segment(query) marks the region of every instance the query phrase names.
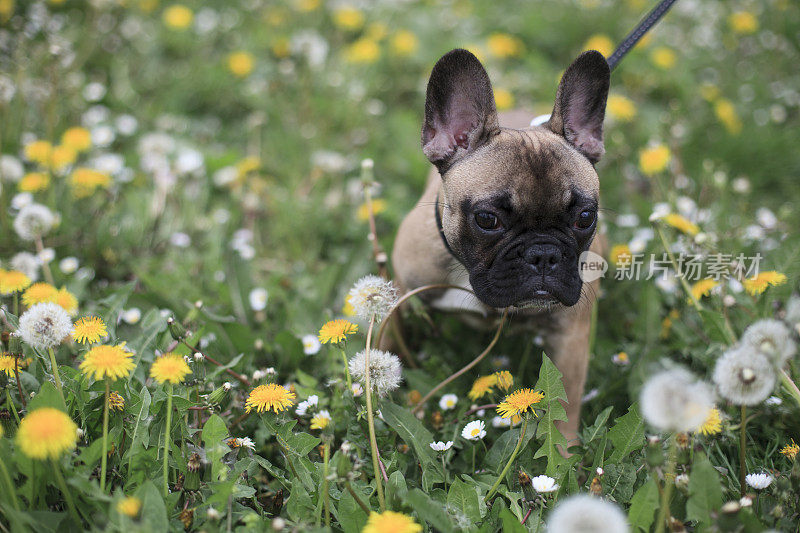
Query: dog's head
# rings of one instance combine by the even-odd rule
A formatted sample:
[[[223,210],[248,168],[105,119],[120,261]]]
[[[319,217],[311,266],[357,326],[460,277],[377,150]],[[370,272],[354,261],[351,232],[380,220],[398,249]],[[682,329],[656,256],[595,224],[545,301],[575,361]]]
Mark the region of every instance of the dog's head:
[[[423,152],[438,169],[444,182],[440,196],[442,227],[448,243],[469,272],[470,282],[479,300],[494,308],[561,305],[572,306],[580,300],[582,286],[578,258],[590,245],[596,231],[600,183],[594,165],[604,152],[602,131],[610,74],[606,59],[596,51],[583,52],[566,70],[559,85],[551,118],[543,125],[519,130],[500,128],[490,79],[477,58],[468,51],[456,49],[445,55],[435,65],[428,84],[422,139]]]

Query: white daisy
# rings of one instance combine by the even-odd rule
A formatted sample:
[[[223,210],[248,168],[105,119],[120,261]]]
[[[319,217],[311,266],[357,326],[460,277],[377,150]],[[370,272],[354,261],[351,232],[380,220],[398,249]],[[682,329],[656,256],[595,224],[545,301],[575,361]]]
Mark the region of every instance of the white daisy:
[[[402,379],[402,366],[398,357],[388,352],[374,349],[371,349],[369,365],[370,379],[372,385],[378,395],[383,396],[398,388]],[[349,364],[349,369],[353,378],[365,385],[366,372],[365,357],[365,350],[362,350],[350,359]]]
[[[745,478],[746,483],[751,487],[757,490],[762,490],[766,488],[771,484],[773,480],[772,476],[766,473],[760,473],[756,474],[747,474]]]
[[[726,352],[717,360],[712,377],[721,396],[737,405],[755,405],[765,400],[774,389],[776,381],[775,372],[771,362],[767,356],[747,346],[742,345],[731,349]]]
[[[625,514],[615,505],[607,501],[584,494],[578,494],[560,501],[546,521],[548,533],[581,533],[592,532],[615,533],[628,533],[629,529]]]
[[[301,402],[296,406],[295,413],[299,416],[303,416],[307,414],[309,408],[314,407],[318,405],[318,395],[310,395],[308,399]]]
[[[771,359],[776,368],[782,368],[789,358],[795,354],[796,348],[789,329],[783,322],[773,319],[764,319],[751,324],[745,331],[741,339],[741,343],[765,354]]]
[[[303,347],[304,353],[307,355],[313,355],[319,352],[321,347],[321,344],[317,336],[312,334],[307,334],[302,337],[301,340]]]
[[[480,420],[475,420],[468,423],[463,429],[461,434],[464,439],[475,441],[482,439],[486,435],[485,426],[484,422]]]
[[[440,399],[439,404],[440,409],[445,410],[449,410],[454,409],[458,401],[457,395],[453,394],[446,394]]]
[[[540,493],[547,493],[556,491],[559,487],[559,485],[555,483],[555,479],[545,475],[540,475],[531,479],[531,482],[534,489],[535,490]]]
[[[243,437],[245,438],[238,438],[236,439],[238,447],[242,447],[247,448],[251,450],[254,450],[254,446],[255,446],[254,442],[251,438],[247,437]]]
[[[642,414],[646,421],[656,428],[663,431],[694,432],[703,424],[714,405],[712,389],[685,369],[680,368],[660,372],[650,378],[644,385],[640,394],[640,402]]]
[[[262,288],[256,288],[251,290],[248,297],[251,308],[255,311],[261,311],[265,309],[267,305],[268,297],[268,293],[266,289]]]
[[[367,320],[374,316],[376,321],[382,320],[398,301],[398,291],[392,282],[375,275],[370,275],[362,278],[354,284],[349,293],[349,302],[357,316]]]
[[[72,334],[73,325],[67,312],[56,303],[36,303],[20,316],[18,332],[24,342],[39,350],[45,350],[60,344],[62,340]]]
[[[433,442],[429,445],[434,451],[443,452],[448,450],[453,446],[453,441],[442,442],[441,440],[437,442]]]
[[[121,319],[126,323],[132,325],[138,323],[141,318],[141,309],[134,307],[129,309],[123,310],[121,314]]]
[[[59,268],[63,274],[71,274],[77,271],[79,264],[79,260],[75,257],[67,257],[62,259],[59,263]]]

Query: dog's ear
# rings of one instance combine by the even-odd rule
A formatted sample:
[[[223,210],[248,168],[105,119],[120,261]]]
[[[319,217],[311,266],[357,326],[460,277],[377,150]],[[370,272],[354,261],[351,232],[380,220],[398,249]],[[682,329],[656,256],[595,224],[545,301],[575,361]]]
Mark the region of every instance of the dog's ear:
[[[558,88],[553,111],[547,127],[554,132],[562,136],[593,163],[598,162],[604,152],[603,139],[603,123],[610,81],[610,71],[607,61],[601,53],[592,50],[582,53],[565,71]]]
[[[424,124],[422,130],[422,146],[424,154],[443,173],[455,162],[480,146],[500,130],[493,92],[488,75],[479,61],[472,53],[462,49],[455,49],[444,55],[436,64],[431,74],[427,88]]]

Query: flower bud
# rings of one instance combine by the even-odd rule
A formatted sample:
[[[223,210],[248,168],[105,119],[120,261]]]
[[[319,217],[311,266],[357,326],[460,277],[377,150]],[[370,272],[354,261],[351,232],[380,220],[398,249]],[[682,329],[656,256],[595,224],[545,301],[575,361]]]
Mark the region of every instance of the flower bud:
[[[186,330],[182,324],[174,319],[173,317],[169,317],[167,320],[168,329],[173,339],[177,341],[181,341],[186,338]]]

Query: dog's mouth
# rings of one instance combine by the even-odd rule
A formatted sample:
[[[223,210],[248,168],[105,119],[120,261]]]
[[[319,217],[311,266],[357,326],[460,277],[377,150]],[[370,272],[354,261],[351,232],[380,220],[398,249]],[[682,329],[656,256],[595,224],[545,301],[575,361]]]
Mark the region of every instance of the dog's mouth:
[[[533,297],[528,299],[517,302],[511,306],[517,309],[549,309],[561,303],[558,298],[552,295],[549,291],[543,290],[537,290]]]

